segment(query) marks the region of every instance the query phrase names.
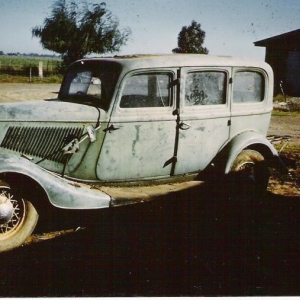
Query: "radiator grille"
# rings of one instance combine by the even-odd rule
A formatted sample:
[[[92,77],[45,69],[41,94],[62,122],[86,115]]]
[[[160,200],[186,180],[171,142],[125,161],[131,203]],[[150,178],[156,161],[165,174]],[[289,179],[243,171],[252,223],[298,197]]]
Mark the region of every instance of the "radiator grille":
[[[64,162],[64,156],[62,152],[58,151],[66,145],[66,138],[71,137],[80,137],[83,132],[83,128],[73,127],[64,128],[50,127],[32,127],[14,126],[10,126],[0,146],[2,148],[8,149],[14,151],[31,156],[34,156],[42,158],[48,157],[48,159],[57,162]]]

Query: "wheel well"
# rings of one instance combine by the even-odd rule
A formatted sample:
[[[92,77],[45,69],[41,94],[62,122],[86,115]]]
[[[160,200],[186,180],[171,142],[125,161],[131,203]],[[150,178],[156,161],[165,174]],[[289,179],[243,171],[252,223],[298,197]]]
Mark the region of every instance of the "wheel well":
[[[0,174],[0,180],[4,181],[9,185],[11,189],[11,193],[16,197],[21,198],[28,201],[33,205],[39,216],[39,220],[36,227],[35,232],[42,233],[50,231],[54,231],[73,227],[73,219],[68,216],[68,211],[63,209],[59,209],[53,206],[48,199],[47,194],[43,188],[40,184],[30,177],[23,174],[10,172]],[[81,217],[81,212],[78,212],[78,216],[77,218]],[[75,223],[77,220],[75,218]]]
[[[51,206],[48,199],[47,195],[45,191],[38,182],[31,178],[23,174],[15,173],[4,173],[0,175],[0,179],[9,184],[13,194],[31,202],[35,206],[37,210],[48,205]]]
[[[248,149],[257,151],[258,152],[263,155],[268,164],[271,166],[273,165],[274,157],[273,153],[272,152],[267,145],[261,144],[252,144],[248,146],[247,146],[244,150]]]
[[[202,171],[201,171],[197,177],[197,179],[204,180],[209,179],[209,180],[213,177],[217,177],[223,175],[227,165],[229,157],[229,148],[225,148],[224,150],[219,153],[211,163]],[[269,167],[277,167],[278,165],[278,161],[274,155],[271,150],[267,145],[261,143],[257,143],[255,144],[251,144],[241,149],[239,153],[236,154],[236,156],[243,150],[249,149],[250,150],[254,150],[262,154],[264,157]],[[232,162],[232,164],[235,158],[235,156]]]

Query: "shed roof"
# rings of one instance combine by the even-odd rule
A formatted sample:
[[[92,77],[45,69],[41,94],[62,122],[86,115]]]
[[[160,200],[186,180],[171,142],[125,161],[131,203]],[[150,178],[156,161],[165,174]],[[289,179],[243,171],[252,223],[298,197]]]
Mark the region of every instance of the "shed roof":
[[[300,49],[300,28],[296,30],[292,31],[282,34],[265,39],[258,41],[254,42],[254,45],[257,46],[263,47],[274,46],[289,48],[291,50],[295,50]]]

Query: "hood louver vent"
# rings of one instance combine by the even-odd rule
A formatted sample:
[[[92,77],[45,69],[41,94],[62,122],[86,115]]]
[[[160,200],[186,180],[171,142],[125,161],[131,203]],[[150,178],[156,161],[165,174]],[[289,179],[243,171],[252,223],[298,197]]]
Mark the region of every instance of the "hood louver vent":
[[[31,156],[42,158],[48,157],[49,160],[62,163],[65,156],[59,150],[63,148],[67,144],[66,140],[71,137],[80,137],[83,132],[83,128],[73,127],[66,128],[46,127],[33,127],[11,126],[8,130],[0,146],[2,148],[14,151]]]

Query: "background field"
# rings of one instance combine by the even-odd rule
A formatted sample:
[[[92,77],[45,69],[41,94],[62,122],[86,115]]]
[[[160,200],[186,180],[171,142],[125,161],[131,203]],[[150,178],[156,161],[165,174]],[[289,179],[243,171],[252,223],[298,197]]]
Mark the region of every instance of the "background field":
[[[40,57],[10,56],[2,55],[0,58],[0,83],[9,83],[40,82],[44,83],[51,82],[53,83],[61,81],[62,76],[61,63],[61,59],[56,57],[55,58],[49,57]],[[42,62],[43,66],[43,78],[39,78],[39,63]]]

